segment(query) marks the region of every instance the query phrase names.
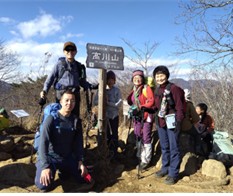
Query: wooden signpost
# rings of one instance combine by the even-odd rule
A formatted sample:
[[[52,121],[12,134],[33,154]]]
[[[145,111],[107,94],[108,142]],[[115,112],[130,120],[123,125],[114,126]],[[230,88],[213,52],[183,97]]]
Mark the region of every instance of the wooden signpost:
[[[124,70],[123,62],[124,56],[124,51],[122,47],[104,45],[88,43],[86,46],[87,51],[87,55],[86,64],[88,68],[98,68],[99,70],[99,74],[98,81],[99,85],[98,90],[99,94],[98,95],[98,129],[99,143],[104,142],[105,145],[106,143],[106,129],[107,125],[106,118],[106,70]]]

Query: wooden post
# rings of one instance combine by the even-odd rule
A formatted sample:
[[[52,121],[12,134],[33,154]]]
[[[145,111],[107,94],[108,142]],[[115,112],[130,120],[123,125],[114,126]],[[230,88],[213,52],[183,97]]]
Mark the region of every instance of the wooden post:
[[[99,137],[99,142],[105,146],[106,145],[107,145],[106,127],[107,124],[106,119],[106,70],[104,69],[99,69],[99,77],[98,82],[99,80],[99,86],[98,91],[99,89],[98,100],[98,119]]]

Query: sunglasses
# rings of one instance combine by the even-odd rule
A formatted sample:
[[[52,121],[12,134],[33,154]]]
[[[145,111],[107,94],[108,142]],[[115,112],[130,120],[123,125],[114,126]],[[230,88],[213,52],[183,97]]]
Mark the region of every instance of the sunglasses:
[[[76,51],[74,48],[67,48],[64,50],[68,52],[73,51],[71,52]]]

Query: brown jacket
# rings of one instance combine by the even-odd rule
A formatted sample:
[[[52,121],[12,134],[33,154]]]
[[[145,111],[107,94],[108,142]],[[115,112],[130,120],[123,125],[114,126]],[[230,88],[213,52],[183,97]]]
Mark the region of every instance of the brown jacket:
[[[181,131],[187,131],[191,129],[193,125],[197,123],[200,120],[195,108],[192,102],[188,101],[186,101],[186,113],[184,119],[182,120]]]

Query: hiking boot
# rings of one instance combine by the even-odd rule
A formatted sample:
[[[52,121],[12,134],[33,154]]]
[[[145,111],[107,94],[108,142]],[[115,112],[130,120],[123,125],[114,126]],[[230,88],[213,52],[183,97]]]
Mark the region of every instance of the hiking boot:
[[[164,183],[168,185],[172,185],[176,183],[178,180],[177,178],[168,176],[165,180]]]
[[[137,169],[139,166],[139,170],[143,170],[147,168],[149,164],[147,163],[141,162],[138,166],[137,164]]]
[[[160,170],[156,172],[155,175],[157,178],[161,178],[167,175],[169,173],[161,170]]]

